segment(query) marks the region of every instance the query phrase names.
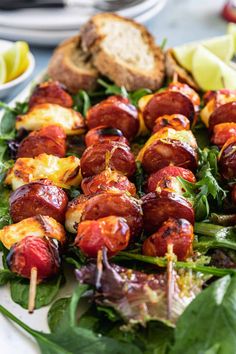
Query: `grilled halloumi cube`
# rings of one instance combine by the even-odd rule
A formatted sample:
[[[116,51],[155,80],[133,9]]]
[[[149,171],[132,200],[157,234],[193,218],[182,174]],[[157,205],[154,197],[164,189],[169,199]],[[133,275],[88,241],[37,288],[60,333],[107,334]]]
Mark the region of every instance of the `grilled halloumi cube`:
[[[51,217],[38,215],[38,216],[33,217],[25,219],[15,224],[9,225],[4,227],[0,232],[0,240],[7,249],[10,249],[14,243],[21,241],[24,237],[29,236],[45,237],[54,238],[61,242],[63,244],[66,239],[66,234],[63,226]]]
[[[81,114],[70,108],[66,108],[56,104],[45,103],[43,104],[39,104],[30,109],[29,112],[23,115],[19,115],[16,120],[16,130],[23,128],[29,131],[39,130],[43,127],[56,124],[61,126],[64,130],[67,135],[78,135],[83,133],[85,129],[85,125],[84,120]]]
[[[33,181],[46,178],[53,182],[56,186],[68,189],[72,186],[77,186],[81,183],[80,165],[80,161],[76,156],[71,156],[64,158],[60,158],[53,155],[41,154],[34,158],[18,158],[13,167],[9,171],[5,179],[5,183],[11,185],[13,190],[14,190],[23,185]]]

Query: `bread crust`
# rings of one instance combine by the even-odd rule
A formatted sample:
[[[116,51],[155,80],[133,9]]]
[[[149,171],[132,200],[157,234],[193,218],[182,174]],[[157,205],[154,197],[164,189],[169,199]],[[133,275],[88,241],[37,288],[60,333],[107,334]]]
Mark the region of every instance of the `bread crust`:
[[[79,35],[73,37],[68,39],[60,44],[55,50],[49,63],[48,69],[48,73],[50,77],[54,80],[56,80],[65,85],[69,92],[76,93],[80,89],[89,90],[93,90],[97,84],[98,72],[92,64],[88,55],[85,56],[81,48],[81,39]],[[82,63],[81,66],[75,64],[73,60],[73,56],[77,51],[81,52],[81,55],[84,55],[85,60],[85,64]],[[88,67],[87,62],[91,62],[91,68]]]
[[[93,55],[93,61],[96,68],[104,75],[108,77],[119,86],[125,86],[126,89],[130,91],[145,87],[154,90],[160,88],[163,82],[165,69],[164,66],[164,56],[162,50],[155,43],[154,39],[151,34],[147,31],[145,27],[132,20],[121,17],[115,14],[104,13],[102,14],[98,14],[92,17],[81,29],[81,37],[83,50]],[[112,55],[112,48],[110,54],[105,50],[102,45],[103,44],[104,34],[101,33],[101,22],[105,21],[118,21],[131,24],[139,30],[144,41],[150,49],[154,57],[155,64],[154,69],[148,71],[140,70],[139,68],[128,66],[125,62],[120,60]]]
[[[197,84],[194,80],[190,73],[189,73],[182,67],[178,64],[174,57],[172,49],[168,49],[165,54],[165,61],[166,73],[167,77],[168,77],[173,80],[174,74],[177,74],[178,78],[178,81],[185,83],[192,87],[194,89],[198,91],[200,89],[199,88]]]

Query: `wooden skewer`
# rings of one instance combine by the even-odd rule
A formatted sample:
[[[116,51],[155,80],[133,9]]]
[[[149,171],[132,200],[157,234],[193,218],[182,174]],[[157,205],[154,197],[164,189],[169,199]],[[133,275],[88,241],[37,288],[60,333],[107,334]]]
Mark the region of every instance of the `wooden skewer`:
[[[172,81],[175,82],[179,81],[178,80],[178,73],[176,72],[174,72],[173,79]]]
[[[172,302],[173,298],[174,288],[173,267],[173,255],[174,257],[173,250],[173,244],[168,244],[167,251],[167,294],[167,315],[168,319],[171,319]]]
[[[97,254],[97,270],[96,283],[96,287],[97,289],[101,287],[101,280],[103,268],[103,263],[102,265],[103,257],[102,250],[99,250]]]
[[[34,312],[35,304],[36,291],[37,285],[37,269],[36,267],[32,267],[31,269],[30,284],[29,293],[28,310],[29,313],[33,313]]]

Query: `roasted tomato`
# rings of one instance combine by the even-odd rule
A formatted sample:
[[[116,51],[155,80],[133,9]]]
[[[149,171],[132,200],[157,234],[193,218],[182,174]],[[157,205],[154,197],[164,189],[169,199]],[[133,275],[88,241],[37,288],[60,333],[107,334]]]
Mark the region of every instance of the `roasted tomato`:
[[[209,121],[209,127],[212,132],[214,126],[218,124],[225,123],[236,123],[236,102],[229,102],[216,108],[210,116]]]
[[[174,165],[180,167],[186,168],[191,170],[195,170],[197,166],[198,157],[197,152],[197,144],[194,136],[191,131],[177,131],[173,129],[169,128],[165,128],[151,136],[144,146],[140,151],[136,159],[141,162],[143,167],[147,173],[151,173],[155,172],[164,167],[170,165]]]
[[[130,177],[134,174],[136,169],[135,160],[133,155],[130,149],[126,144],[115,142],[108,142],[104,143],[99,143],[88,147],[83,154],[81,158],[81,170],[83,177],[87,177],[92,176],[98,174],[103,171],[108,167]]]
[[[111,169],[107,169],[105,170],[99,174],[91,177],[84,178],[82,181],[81,186],[82,190],[85,195],[89,195],[109,190],[118,190],[127,192],[134,196],[136,195],[136,188],[134,184],[128,180],[128,178],[122,174],[115,171],[109,170]]]
[[[171,115],[165,115],[156,119],[155,122],[153,129],[153,133],[155,133],[159,131],[163,128],[172,128],[178,131],[181,130],[189,130],[190,128],[190,123],[189,119],[184,116],[180,114],[175,114]]]
[[[151,130],[153,129],[156,119],[161,116],[166,115],[181,114],[188,118],[191,123],[193,120],[195,115],[194,106],[191,100],[185,95],[179,92],[169,91],[164,91],[166,92],[157,93],[151,97],[149,101],[146,105],[143,111],[143,115],[144,121],[147,127]]]
[[[148,192],[153,192],[157,190],[164,190],[162,189],[168,190],[177,194],[181,194],[183,193],[181,184],[177,179],[176,177],[181,177],[189,182],[194,183],[196,182],[196,179],[193,173],[189,170],[184,168],[173,166],[167,166],[149,176],[147,184],[147,188]]]
[[[21,241],[25,237],[33,235],[41,238],[44,237],[54,238],[58,240],[62,245],[66,240],[66,236],[64,228],[61,224],[51,217],[47,216],[37,215],[38,216],[28,218],[21,221],[15,224],[11,224],[4,227],[0,232],[0,240],[7,249],[10,249],[14,243]]]
[[[80,196],[69,203],[68,208],[66,214],[66,220],[65,225],[67,230],[72,233],[77,233],[77,228],[79,223],[85,220],[97,220],[97,219],[109,216],[117,216],[125,218],[130,228],[131,236],[132,237],[140,235],[142,228],[143,224],[142,215],[142,209],[139,201],[135,198],[131,197],[124,193],[116,191],[106,191],[108,192],[100,193],[95,195],[84,197],[86,196]]]
[[[171,82],[168,87],[168,90],[175,92],[179,92],[185,95],[190,99],[194,106],[195,112],[197,112],[199,111],[200,103],[200,98],[197,92],[190,87],[190,86],[185,83],[182,83],[177,81],[175,82]]]
[[[144,227],[148,233],[152,233],[156,231],[161,225],[165,221],[169,218],[174,218],[179,219],[184,218],[188,220],[192,224],[194,224],[194,211],[192,205],[184,198],[176,194],[166,191],[162,190],[160,193],[154,192],[149,193],[142,198],[142,203],[144,223]]]
[[[130,230],[128,225],[125,219],[120,217],[114,216],[109,216],[95,220],[89,220],[81,222],[78,227],[77,236],[75,240],[75,245],[86,255],[90,257],[96,257],[99,250],[102,250],[103,247],[106,247],[108,251],[108,255],[111,256],[124,249],[128,246],[129,241],[130,237]]]
[[[236,122],[234,123],[224,123],[218,124],[213,127],[213,133],[211,139],[212,144],[214,144],[220,147],[222,147],[226,142],[229,138],[234,137],[236,136]]]
[[[222,148],[219,155],[219,165],[220,171],[222,175],[225,179],[232,179],[236,177],[236,137],[229,138]]]
[[[17,189],[11,194],[10,199],[10,214],[13,221],[15,223],[27,218],[39,215],[44,215],[53,217],[56,220],[61,223],[63,223],[65,218],[65,214],[68,202],[68,198],[66,194],[63,189],[56,186],[49,180],[39,180],[22,186]]]
[[[100,102],[96,105],[90,108],[86,115],[87,124],[90,129],[103,125],[115,128],[121,130],[125,137],[129,140],[133,139],[137,135],[139,128],[139,123],[138,112],[135,106],[130,103],[129,100],[120,96],[110,96],[110,97]]]
[[[112,141],[124,143],[128,145],[130,145],[129,144],[128,140],[124,137],[123,133],[118,129],[105,126],[99,126],[88,131],[88,132],[85,137],[85,142],[87,147],[98,143],[103,143]]]
[[[143,254],[150,256],[157,257],[163,257],[167,253],[169,244],[173,244],[173,253],[176,255],[178,260],[183,261],[187,259],[192,253],[192,244],[194,239],[193,228],[192,224],[188,220],[184,219],[178,219],[170,218],[166,220],[156,232],[146,239],[143,245]]]
[[[63,129],[59,126],[55,125],[51,125],[43,128],[38,131],[34,131],[29,134],[20,144],[18,149],[17,158],[22,157],[35,157],[43,153],[54,155],[60,157],[64,157],[66,152],[66,136]]]
[[[40,282],[44,280],[53,276],[59,272],[61,260],[60,259],[58,244],[58,240],[46,238],[41,238],[34,236],[27,236],[17,243],[13,245],[7,257],[7,264],[9,268],[12,272],[16,273],[25,278],[30,278],[31,270],[34,266],[37,270],[37,281]]]
[[[52,103],[60,105],[68,108],[72,107],[73,103],[72,97],[66,92],[63,86],[59,82],[55,81],[47,81],[49,82],[44,82],[37,85],[32,94],[29,101],[29,106],[30,110],[33,106],[44,103]]]

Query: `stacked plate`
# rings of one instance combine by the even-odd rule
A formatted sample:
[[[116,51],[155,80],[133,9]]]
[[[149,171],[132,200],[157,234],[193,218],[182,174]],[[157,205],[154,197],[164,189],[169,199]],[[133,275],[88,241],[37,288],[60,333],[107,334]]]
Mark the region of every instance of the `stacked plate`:
[[[47,46],[55,45],[66,38],[72,36],[78,32],[79,27],[98,11],[93,8],[85,7],[67,7],[63,9],[31,9],[15,11],[0,11],[0,34],[1,38],[13,40],[24,40],[32,44]],[[158,14],[166,4],[167,0],[144,0],[117,12],[120,15],[133,18],[139,22],[144,23]]]

